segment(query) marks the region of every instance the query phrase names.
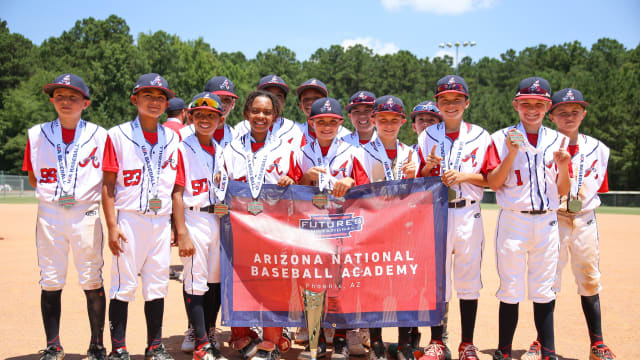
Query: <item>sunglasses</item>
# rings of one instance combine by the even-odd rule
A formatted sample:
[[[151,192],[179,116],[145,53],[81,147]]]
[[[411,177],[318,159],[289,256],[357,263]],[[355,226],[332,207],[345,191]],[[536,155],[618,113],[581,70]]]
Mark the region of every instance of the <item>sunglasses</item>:
[[[443,92],[444,91],[451,90],[460,91],[466,94],[467,92],[463,85],[459,83],[444,83],[446,84],[442,84],[437,87],[437,93]]]
[[[370,96],[364,96],[360,97],[360,96],[353,99],[350,104],[352,105],[362,103],[373,103],[375,100],[376,99]]]
[[[426,111],[435,113],[439,113],[440,112],[437,108],[432,105],[418,105],[414,108],[413,112],[421,112]]]
[[[388,111],[399,113],[404,113],[403,107],[401,105],[393,103],[384,103],[382,104],[378,104],[375,108],[375,112],[379,112]]]
[[[222,106],[215,100],[210,98],[198,98],[191,104],[191,108],[196,107],[202,107],[204,106],[214,108],[218,110],[222,110]]]
[[[541,95],[546,97],[550,97],[550,96],[549,92],[545,89],[537,85],[532,86],[520,89],[517,95],[531,94],[532,95]]]

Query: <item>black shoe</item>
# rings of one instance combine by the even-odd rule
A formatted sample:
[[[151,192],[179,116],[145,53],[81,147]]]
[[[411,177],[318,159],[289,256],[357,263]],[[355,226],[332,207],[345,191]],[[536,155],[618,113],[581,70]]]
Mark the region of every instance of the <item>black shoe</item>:
[[[87,352],[88,359],[91,360],[106,360],[106,349],[101,345],[95,344],[91,344]]]
[[[58,349],[59,348],[55,345],[50,345],[45,349],[40,351],[41,356],[39,360],[63,360],[65,356],[65,354],[62,348]]]
[[[445,343],[444,359],[446,360],[450,360],[452,359],[452,355],[451,351]]]
[[[418,332],[412,332],[411,335],[411,344],[414,349],[419,349],[420,347],[421,334],[418,330]]]
[[[334,349],[330,359],[339,360],[349,360],[349,350],[347,342],[345,338],[340,336],[338,336],[333,338],[333,345]]]
[[[316,358],[326,358],[327,346],[326,342],[319,342],[318,345]],[[297,358],[299,360],[310,360],[311,358],[311,353],[309,345],[307,345],[304,351],[299,354]]]
[[[369,359],[372,360],[386,360],[386,350],[382,341],[378,340],[375,340],[371,345],[371,347],[369,353]]]
[[[113,351],[109,354],[108,359],[109,360],[130,360],[130,356],[128,352],[127,352],[125,348],[120,348],[118,349]]]
[[[415,360],[415,358],[414,353],[415,349],[412,345],[407,343],[408,344],[403,344],[399,346],[397,356],[398,360]]]
[[[145,350],[145,360],[174,360],[172,356],[167,352],[165,347],[164,344],[161,344],[150,350],[148,349]]]
[[[493,356],[493,360],[513,360],[513,358],[509,356],[505,357],[503,354],[500,350],[496,350],[496,351]]]

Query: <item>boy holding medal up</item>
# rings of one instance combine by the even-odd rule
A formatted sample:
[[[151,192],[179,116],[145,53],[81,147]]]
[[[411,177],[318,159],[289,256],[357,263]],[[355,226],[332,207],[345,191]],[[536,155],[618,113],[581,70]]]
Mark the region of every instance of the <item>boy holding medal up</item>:
[[[178,149],[179,137],[175,132],[159,124],[158,119],[164,112],[174,94],[163,77],[154,73],[141,75],[133,90],[130,100],[138,109],[138,116],[132,121],[116,126],[109,130],[103,163],[104,178],[103,183],[103,208],[108,228],[108,244],[113,256],[110,294],[109,319],[111,328],[112,350],[109,359],[129,359],[125,341],[128,303],[134,300],[139,274],[142,281],[142,293],[145,300],[145,315],[147,326],[147,347],[145,351],[145,359],[172,359],[161,342],[164,307],[164,299],[167,294],[169,282],[172,198],[172,193],[182,160]]]
[[[225,171],[221,146],[212,137],[219,123],[223,121],[223,107],[219,96],[209,92],[203,92],[194,97],[188,110],[194,122],[195,133],[184,139],[179,146],[183,159],[184,168],[177,170],[184,173],[183,182],[180,176],[173,190],[173,217],[177,231],[179,254],[184,265],[184,289],[190,322],[195,332],[193,360],[209,360],[224,359],[216,347],[211,344],[208,335],[204,309],[208,306],[216,315],[220,306],[220,244],[219,217],[226,215],[229,209],[223,203],[228,182],[228,178]],[[204,296],[207,291],[212,291],[212,297]]]
[[[54,121],[37,125],[29,129],[22,171],[28,171],[29,181],[36,190],[36,196],[39,200],[36,227],[36,241],[41,280],[41,311],[48,345],[42,353],[42,360],[61,360],[65,356],[59,336],[61,305],[61,293],[65,283],[68,260],[68,251],[71,247],[81,286],[85,293],[91,331],[91,337],[88,355],[91,360],[105,359],[106,353],[103,343],[103,333],[106,304],[101,273],[103,264],[102,228],[99,213],[99,204],[101,197],[102,171],[100,165],[107,135],[106,130],[99,126],[81,119],[81,112],[90,105],[89,90],[83,79],[73,74],[68,73],[59,76],[51,83],[44,86],[43,91],[48,95],[59,117]]]

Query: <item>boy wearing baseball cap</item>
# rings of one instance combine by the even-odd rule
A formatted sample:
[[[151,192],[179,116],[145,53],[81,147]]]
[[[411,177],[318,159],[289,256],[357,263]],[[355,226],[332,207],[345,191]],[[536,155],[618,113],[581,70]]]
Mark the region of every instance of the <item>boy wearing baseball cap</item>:
[[[595,214],[595,210],[601,203],[597,193],[608,192],[607,166],[609,157],[609,148],[598,140],[579,132],[580,126],[587,113],[586,109],[588,105],[579,89],[566,88],[553,93],[549,117],[556,125],[559,132],[569,137],[568,151],[572,158],[571,165],[573,174],[570,191],[561,195],[558,213],[558,220],[560,240],[560,248],[556,279],[552,289],[557,293],[561,288],[562,272],[568,261],[569,253],[571,254],[571,265],[578,288],[590,338],[590,347],[589,360],[605,360],[614,359],[615,355],[603,342],[599,293],[601,289],[599,266],[599,239]],[[538,338],[530,347],[523,359],[540,359],[541,345]]]
[[[361,90],[351,96],[349,104],[345,106],[345,110],[355,130],[350,134],[344,137],[343,140],[356,147],[360,147],[369,142],[374,140],[376,136],[375,128],[371,120],[371,115],[376,97],[372,92]]]
[[[67,73],[59,76],[51,83],[44,86],[43,91],[48,95],[58,115],[57,120],[37,125],[28,130],[28,139],[24,154],[23,171],[28,171],[29,181],[36,190],[36,196],[39,200],[36,227],[36,238],[41,290],[41,310],[48,346],[42,351],[41,360],[61,360],[65,357],[59,334],[62,290],[65,284],[69,247],[71,247],[81,287],[85,291],[91,333],[88,359],[106,359],[103,337],[106,303],[101,272],[103,264],[102,228],[99,213],[99,204],[101,197],[102,171],[100,164],[107,135],[106,130],[81,118],[82,111],[90,105],[89,89],[81,77]]]
[[[517,124],[492,133],[492,143],[483,166],[489,185],[496,193],[497,202],[500,207],[496,233],[496,262],[500,279],[500,285],[496,295],[500,301],[499,318],[499,343],[493,359],[511,359],[512,342],[518,320],[518,304],[524,299],[526,282],[529,297],[533,302],[535,323],[541,346],[540,360],[557,359],[555,352],[553,318],[555,295],[553,290],[558,260],[559,236],[556,211],[560,208],[559,195],[569,193],[571,186],[569,167],[572,159],[566,149],[567,137],[542,125],[545,114],[551,108],[551,89],[547,80],[539,77],[531,77],[520,81],[513,103],[521,121]]]
[[[386,95],[376,99],[372,105],[371,120],[376,129],[377,136],[371,141],[363,145],[363,167],[370,182],[388,181],[415,178],[418,170],[418,155],[411,147],[404,144],[397,139],[401,127],[406,121],[403,101],[394,95]],[[414,350],[412,344],[412,327],[399,327],[398,332],[398,360],[414,360]],[[369,360],[382,360],[386,359],[384,342],[382,340],[382,328],[369,328],[371,345],[369,353]]]
[[[186,106],[184,100],[177,97],[175,97],[169,100],[169,105],[165,111],[168,117],[166,122],[162,125],[171,129],[179,134],[181,129],[186,126],[185,124],[185,120],[187,116]]]
[[[481,171],[485,154],[491,143],[491,136],[482,128],[464,121],[463,116],[470,103],[468,86],[462,77],[455,75],[448,75],[437,81],[435,99],[443,121],[427,128],[419,135],[418,142],[421,159],[421,176],[440,176],[444,185],[448,186],[449,201],[447,239],[447,255],[445,264],[446,284],[445,302],[449,302],[452,296],[452,276],[460,305],[461,319],[461,340],[458,350],[460,359],[478,359],[477,349],[473,344],[474,332],[478,300],[482,286],[481,275],[482,252],[484,241],[484,233],[479,203],[482,198],[486,181]],[[425,351],[422,360],[440,360],[448,357],[447,350],[443,337],[445,323],[431,328],[431,340]]]
[[[176,227],[179,254],[184,265],[183,289],[194,340],[193,360],[206,360],[225,359],[212,342],[211,335],[208,330],[211,325],[205,315],[205,309],[213,313],[212,318],[216,319],[221,300],[220,289],[220,254],[219,217],[229,212],[223,202],[228,182],[223,160],[222,147],[212,139],[219,123],[224,122],[222,102],[218,96],[209,92],[204,92],[194,96],[189,109],[190,115],[194,122],[195,133],[184,139],[179,145],[179,150],[183,157],[183,168],[179,169],[185,176],[177,178],[173,193],[173,219]]]
[[[295,147],[301,147],[304,136],[296,123],[282,116],[275,120],[271,128],[272,133],[279,138]],[[276,75],[272,75],[263,76],[258,83],[257,90],[262,90],[272,93],[280,102],[283,109],[286,98],[289,92],[289,88],[283,79]],[[244,120],[234,127],[238,137],[245,135],[248,132],[250,132],[250,124],[248,120]]]
[[[311,112],[312,103],[321,98],[328,97],[328,91],[326,85],[318,79],[313,78],[304,82],[295,90],[298,98],[298,105],[300,109],[304,114],[306,118],[305,122],[297,124],[304,135],[303,145],[315,141],[315,131],[308,120]],[[341,125],[338,127],[338,139],[343,138],[351,133]]]
[[[110,294],[109,318],[111,330],[112,350],[109,359],[130,359],[125,342],[128,302],[133,302],[140,275],[143,296],[145,300],[145,315],[147,327],[147,347],[145,351],[145,359],[173,359],[167,352],[161,340],[165,297],[168,290],[170,257],[172,193],[182,162],[178,147],[179,135],[158,124],[158,119],[168,106],[168,99],[175,97],[165,79],[155,72],[139,76],[129,101],[138,108],[138,116],[133,120],[114,127],[109,130],[103,162],[104,175],[102,197],[105,216],[108,229],[108,245],[113,255]]]
[[[439,110],[436,105],[433,101],[424,101],[415,106],[412,111],[410,115],[412,122],[412,128],[419,137],[423,130],[430,126],[442,122],[442,116]]]

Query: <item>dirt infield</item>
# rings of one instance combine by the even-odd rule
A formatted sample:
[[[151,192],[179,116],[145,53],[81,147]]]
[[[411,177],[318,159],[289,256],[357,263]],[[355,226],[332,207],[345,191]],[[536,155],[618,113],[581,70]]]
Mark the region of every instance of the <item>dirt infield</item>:
[[[0,204],[0,263],[4,269],[0,289],[0,359],[38,359],[38,350],[44,347],[45,339],[40,312],[39,270],[37,263],[34,232],[37,204]],[[598,218],[601,246],[600,265],[604,290],[601,294],[604,337],[619,359],[631,359],[639,347],[635,342],[640,334],[640,262],[638,258],[640,247],[640,216],[601,214]],[[481,351],[480,359],[490,359],[498,340],[498,302],[494,295],[498,285],[498,278],[495,266],[493,234],[498,211],[486,209],[483,213],[486,238],[482,273],[484,286],[479,303],[475,342]],[[561,359],[588,359],[588,336],[575,285],[569,268],[563,274],[564,290],[558,297],[555,315],[556,348]],[[88,346],[89,332],[84,295],[78,285],[74,265],[70,262],[66,286],[62,298],[61,339],[69,360],[83,359]],[[182,300],[180,282],[171,281],[169,295],[166,300],[163,334],[170,353],[177,359],[190,359],[191,355],[180,353],[180,346],[187,321]],[[143,359],[146,334],[142,298],[138,288],[137,300],[129,306],[127,345],[134,359]],[[518,358],[535,337],[531,301],[521,303],[519,324],[514,341],[514,358]],[[460,322],[457,301],[452,301],[450,320],[451,343],[455,349],[459,341]],[[105,247],[105,267],[103,273],[108,287],[111,255]],[[394,328],[384,330],[384,340],[393,343],[398,335]],[[283,357],[294,360],[301,349],[297,347]],[[423,329],[423,343],[427,342],[430,334],[428,329]],[[222,351],[232,359],[240,359],[224,347]],[[181,264],[174,249],[172,264]],[[105,342],[110,349],[109,331],[105,329]],[[228,328],[221,328],[222,337],[228,336]]]

